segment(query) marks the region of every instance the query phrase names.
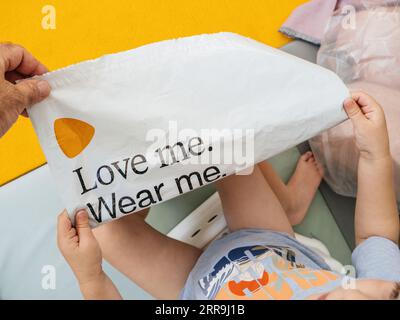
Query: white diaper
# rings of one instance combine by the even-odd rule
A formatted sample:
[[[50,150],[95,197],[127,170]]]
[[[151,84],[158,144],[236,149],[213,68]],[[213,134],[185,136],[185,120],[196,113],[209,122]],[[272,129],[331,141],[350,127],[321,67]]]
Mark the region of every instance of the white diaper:
[[[71,66],[42,76],[50,83],[52,90],[50,97],[28,110],[62,198],[72,219],[77,209],[87,208],[92,226],[136,212],[238,172],[310,138],[346,119],[342,104],[349,91],[335,74],[323,68],[252,40],[230,33],[211,34],[161,42]]]

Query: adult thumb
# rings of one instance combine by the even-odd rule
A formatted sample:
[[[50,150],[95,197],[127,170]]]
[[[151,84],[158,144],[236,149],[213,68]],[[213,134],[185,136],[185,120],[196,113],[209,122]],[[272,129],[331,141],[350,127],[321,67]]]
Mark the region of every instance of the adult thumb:
[[[87,212],[85,210],[81,210],[76,214],[75,219],[75,226],[78,234],[79,240],[79,242],[83,242],[94,237],[92,230],[89,224],[89,220]]]
[[[344,102],[344,108],[348,116],[352,121],[354,125],[356,125],[366,120],[366,118],[361,109],[354,99],[350,98]]]
[[[41,101],[49,96],[51,90],[50,86],[47,82],[43,80],[38,80],[30,79],[21,81],[15,85],[16,88],[19,92],[21,97],[21,101],[19,102],[24,104],[18,107],[25,108]]]

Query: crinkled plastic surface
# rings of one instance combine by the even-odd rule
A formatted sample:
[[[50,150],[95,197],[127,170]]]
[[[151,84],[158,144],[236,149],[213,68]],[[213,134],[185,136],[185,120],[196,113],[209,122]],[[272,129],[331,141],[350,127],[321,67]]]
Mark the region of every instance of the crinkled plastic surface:
[[[347,117],[341,105],[350,92],[336,74],[321,67],[244,37],[226,32],[165,41],[71,66],[42,76],[53,87],[50,97],[29,110],[30,115],[52,173],[71,218],[79,208],[87,208],[92,226],[136,212],[235,173],[292,147],[344,121]]]
[[[386,115],[391,147],[391,152],[394,159],[396,194],[400,201],[400,60],[400,12],[399,1],[389,1],[360,0],[353,1],[354,7],[343,7],[336,11],[328,26],[318,54],[318,64],[336,72],[351,90],[361,90],[373,96],[383,107]],[[325,167],[325,179],[334,191],[342,195],[355,197],[357,188],[357,167],[359,154],[355,145],[352,124],[349,120],[329,130],[314,138],[309,142],[317,158]]]

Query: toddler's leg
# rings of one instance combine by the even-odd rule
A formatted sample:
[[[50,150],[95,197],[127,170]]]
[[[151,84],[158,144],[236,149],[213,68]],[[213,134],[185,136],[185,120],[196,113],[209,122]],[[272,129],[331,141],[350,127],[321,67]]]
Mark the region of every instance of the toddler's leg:
[[[285,211],[277,197],[264,177],[259,167],[255,166],[252,175],[236,175],[228,177],[216,183],[217,187],[222,203],[226,220],[229,228],[232,231],[249,228],[263,229],[284,232],[294,236],[294,233]]]
[[[108,223],[97,228],[94,231],[95,236],[99,242],[105,259],[117,269],[153,296],[160,299],[177,299],[189,274],[201,253],[199,249],[181,242],[171,239],[164,235],[154,229],[144,221],[143,215],[132,214],[121,219]]]
[[[309,208],[322,179],[323,171],[321,167],[316,161],[312,153],[308,152],[300,157],[295,171],[288,183],[289,184],[285,184],[269,163],[265,161],[258,165],[260,168],[265,178],[281,203],[290,221],[291,225],[297,225],[302,222]]]

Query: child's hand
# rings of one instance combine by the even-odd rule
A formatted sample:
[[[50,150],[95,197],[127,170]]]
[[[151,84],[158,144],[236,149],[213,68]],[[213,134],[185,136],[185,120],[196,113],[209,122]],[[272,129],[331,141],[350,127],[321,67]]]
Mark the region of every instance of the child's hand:
[[[373,98],[366,94],[361,92],[352,92],[352,98],[347,99],[344,103],[344,107],[349,117],[352,121],[354,128],[356,143],[360,153],[360,157],[370,160],[373,160],[390,157],[389,141],[385,117],[383,110],[381,107]]]
[[[58,246],[64,257],[75,274],[81,286],[88,283],[97,281],[105,276],[102,269],[102,253],[99,245],[89,225],[89,220],[86,211],[79,211],[76,216],[76,228],[73,227],[66,211],[63,211],[58,218]]]

